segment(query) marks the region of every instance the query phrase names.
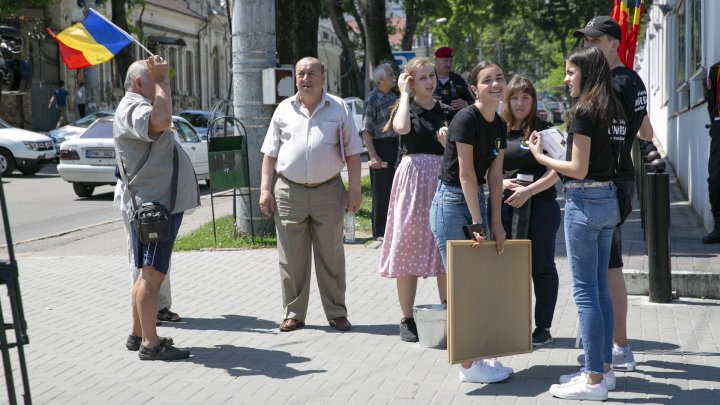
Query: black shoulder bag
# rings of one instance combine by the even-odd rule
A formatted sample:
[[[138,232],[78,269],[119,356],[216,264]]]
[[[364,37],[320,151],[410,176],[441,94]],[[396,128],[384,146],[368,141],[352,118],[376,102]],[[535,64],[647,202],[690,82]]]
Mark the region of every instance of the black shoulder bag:
[[[133,194],[130,188],[130,183],[125,170],[123,161],[119,154],[118,155],[120,162],[120,171],[132,204],[133,210],[131,217],[131,223],[141,243],[146,244],[166,242],[170,237],[170,217],[175,205],[177,191],[178,171],[178,157],[177,146],[173,140],[173,170],[171,188],[171,194],[170,207],[166,207],[158,202],[143,202],[139,208],[138,207]],[[149,147],[152,148],[152,142]]]

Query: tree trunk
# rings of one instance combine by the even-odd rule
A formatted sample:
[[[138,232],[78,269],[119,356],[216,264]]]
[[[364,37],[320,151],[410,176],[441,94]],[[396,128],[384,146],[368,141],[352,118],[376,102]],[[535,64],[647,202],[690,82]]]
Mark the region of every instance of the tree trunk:
[[[127,47],[122,51],[116,55],[114,59],[116,64],[118,75],[119,84],[122,89],[124,81],[130,65],[134,62],[132,50],[134,45]],[[129,33],[127,19],[126,4],[127,0],[112,0],[111,4],[112,14],[112,22],[120,28]]]
[[[299,60],[306,56],[318,57],[318,32],[320,9],[320,0],[309,0],[300,2],[295,0],[277,0],[277,26],[276,43],[278,59],[281,64],[289,64],[293,65]]]
[[[324,0],[333,28],[341,43],[342,47],[342,57],[343,65],[347,70],[344,72],[347,80],[346,94],[343,96],[356,96],[364,99],[363,76],[356,59],[354,46],[350,38],[348,28],[344,18],[341,0]]]
[[[370,64],[369,69],[371,70],[380,64],[385,63],[391,63],[396,71],[398,69],[392,55],[392,50],[390,46],[389,41],[385,11],[385,0],[363,0],[361,3],[364,17],[366,41],[367,45],[367,59]]]
[[[406,21],[401,44],[402,50],[407,51],[412,51],[413,40],[415,33],[418,24],[419,18],[416,5],[414,0],[405,0],[404,3],[406,15]]]

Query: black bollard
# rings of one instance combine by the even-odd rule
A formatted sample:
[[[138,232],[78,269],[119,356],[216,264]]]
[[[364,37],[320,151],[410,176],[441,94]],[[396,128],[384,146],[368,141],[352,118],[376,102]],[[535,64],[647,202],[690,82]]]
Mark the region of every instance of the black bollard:
[[[662,159],[656,159],[652,163],[646,175],[647,206],[646,229],[649,266],[649,296],[650,302],[661,303],[669,303],[672,299],[672,290],[670,256],[670,210],[669,175],[664,173],[665,163]]]

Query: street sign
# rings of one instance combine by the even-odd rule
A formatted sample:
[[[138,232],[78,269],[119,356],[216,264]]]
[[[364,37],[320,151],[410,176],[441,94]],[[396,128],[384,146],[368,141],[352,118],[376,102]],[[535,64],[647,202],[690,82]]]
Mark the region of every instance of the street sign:
[[[414,52],[392,52],[393,56],[401,72],[403,69],[405,64],[410,60],[415,57],[416,57],[416,53]]]

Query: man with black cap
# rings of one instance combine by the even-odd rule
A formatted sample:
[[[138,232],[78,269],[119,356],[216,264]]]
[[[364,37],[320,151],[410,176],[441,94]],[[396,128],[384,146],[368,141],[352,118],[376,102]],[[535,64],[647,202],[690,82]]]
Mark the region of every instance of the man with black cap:
[[[636,72],[624,66],[618,55],[618,49],[622,40],[621,30],[617,22],[608,16],[596,16],[589,21],[585,27],[572,33],[576,37],[583,37],[585,47],[598,47],[607,59],[611,69],[614,90],[622,104],[628,126],[620,158],[620,171],[625,187],[626,199],[632,201],[635,189],[634,167],[630,155],[632,146],[636,137],[646,141],[652,141],[654,133],[652,126],[647,115],[647,96],[646,87]],[[632,351],[628,343],[626,326],[627,314],[627,292],[623,272],[621,229],[618,225],[613,235],[608,275],[609,288],[614,311],[613,368],[632,372],[636,366]],[[584,366],[584,358],[577,359]]]
[[[444,104],[452,106],[455,111],[459,110],[474,102],[473,98],[470,94],[466,81],[459,75],[451,71],[452,67],[454,52],[452,48],[446,47],[440,47],[435,52],[435,68],[438,81],[434,96],[438,100]]]

